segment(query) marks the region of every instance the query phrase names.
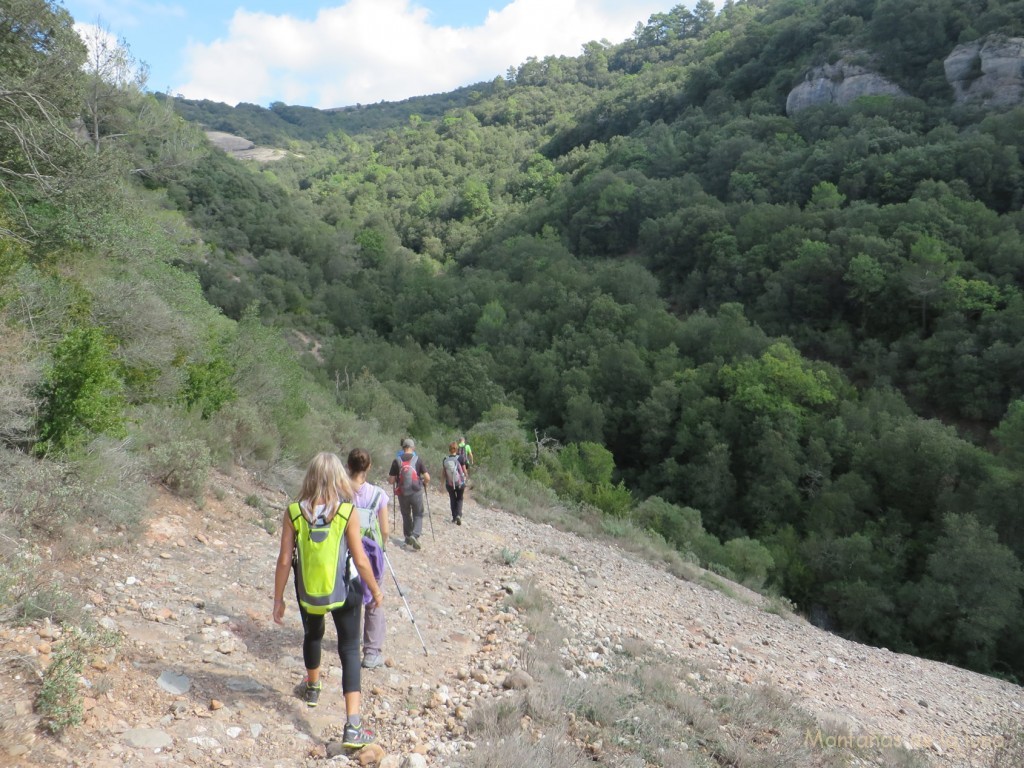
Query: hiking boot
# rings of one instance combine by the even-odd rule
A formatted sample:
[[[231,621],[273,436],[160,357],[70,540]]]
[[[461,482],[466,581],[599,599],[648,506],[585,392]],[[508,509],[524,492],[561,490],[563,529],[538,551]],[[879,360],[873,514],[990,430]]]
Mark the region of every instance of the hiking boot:
[[[306,684],[304,694],[304,699],[308,707],[315,707],[318,705],[320,694],[322,690],[322,683],[319,681],[313,685],[306,680]]]
[[[362,662],[362,667],[368,669],[375,669],[385,665],[385,661],[381,655],[367,655]]]
[[[346,723],[343,734],[342,743],[344,747],[354,749],[359,749],[374,741],[374,737],[372,733],[367,731],[360,727],[355,726],[350,723]]]
[[[462,519],[460,515],[459,517],[455,518],[455,523],[460,526],[462,525]]]
[[[419,551],[421,550],[421,545],[420,545],[418,537],[412,535],[411,540],[411,545],[414,550]]]

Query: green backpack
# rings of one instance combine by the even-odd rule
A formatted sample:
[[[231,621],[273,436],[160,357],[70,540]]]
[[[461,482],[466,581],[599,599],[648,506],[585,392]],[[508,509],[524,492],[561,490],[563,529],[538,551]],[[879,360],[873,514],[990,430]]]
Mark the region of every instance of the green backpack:
[[[295,531],[295,549],[297,557],[295,567],[296,585],[300,604],[307,613],[321,615],[341,607],[345,604],[348,592],[351,564],[351,558],[345,536],[345,530],[353,508],[352,503],[342,502],[329,522],[311,524],[303,514],[298,503],[289,504],[289,515]]]

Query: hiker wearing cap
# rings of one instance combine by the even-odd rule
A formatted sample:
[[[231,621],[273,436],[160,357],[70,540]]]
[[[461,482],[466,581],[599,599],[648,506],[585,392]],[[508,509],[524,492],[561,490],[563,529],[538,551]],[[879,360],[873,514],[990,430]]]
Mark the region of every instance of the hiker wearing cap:
[[[406,544],[416,550],[421,549],[420,541],[424,512],[424,493],[430,481],[430,476],[422,460],[415,451],[415,441],[411,438],[405,438],[402,442],[402,450],[397,453],[389,472],[389,478],[398,499],[403,521],[403,532]]]

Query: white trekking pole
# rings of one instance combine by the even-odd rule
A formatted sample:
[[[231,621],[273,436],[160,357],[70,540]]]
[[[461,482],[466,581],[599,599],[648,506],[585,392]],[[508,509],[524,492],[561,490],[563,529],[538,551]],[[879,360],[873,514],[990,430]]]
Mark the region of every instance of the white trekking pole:
[[[406,599],[405,594],[400,585],[392,565],[385,550],[384,554],[384,559],[395,583],[397,591],[402,598],[411,621],[423,648],[425,655],[430,656],[420,632],[414,616]]]

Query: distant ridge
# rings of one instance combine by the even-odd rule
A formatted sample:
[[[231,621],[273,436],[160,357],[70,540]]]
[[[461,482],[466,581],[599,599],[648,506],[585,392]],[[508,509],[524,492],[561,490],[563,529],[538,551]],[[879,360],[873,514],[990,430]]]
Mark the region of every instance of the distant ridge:
[[[157,99],[171,98],[176,111],[186,120],[199,124],[206,130],[248,137],[258,145],[282,145],[291,140],[320,141],[332,133],[341,132],[352,135],[409,123],[410,116],[417,115],[428,119],[439,117],[450,110],[464,107],[493,94],[495,87],[493,81],[466,86],[446,93],[412,97],[401,101],[360,104],[322,109],[275,102],[268,107],[247,103],[240,103],[234,106],[209,100],[194,100],[157,94]]]

